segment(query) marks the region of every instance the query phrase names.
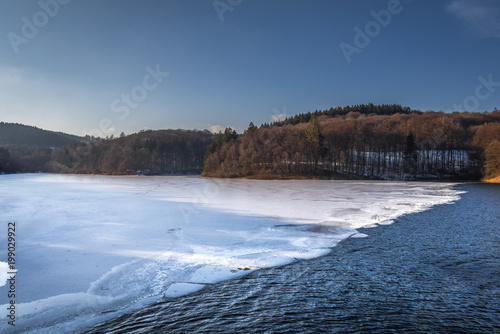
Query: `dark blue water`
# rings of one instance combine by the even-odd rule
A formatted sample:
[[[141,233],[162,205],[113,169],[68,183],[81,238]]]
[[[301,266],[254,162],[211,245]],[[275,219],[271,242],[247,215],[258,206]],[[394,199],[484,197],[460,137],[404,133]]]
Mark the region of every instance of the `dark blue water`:
[[[456,187],[467,192],[456,204],[438,206],[427,212],[402,217],[392,225],[360,230],[370,237],[346,239],[324,257],[281,267],[257,271],[242,278],[212,285],[198,293],[160,303],[96,326],[84,333],[327,333],[500,333],[500,185],[467,184]]]

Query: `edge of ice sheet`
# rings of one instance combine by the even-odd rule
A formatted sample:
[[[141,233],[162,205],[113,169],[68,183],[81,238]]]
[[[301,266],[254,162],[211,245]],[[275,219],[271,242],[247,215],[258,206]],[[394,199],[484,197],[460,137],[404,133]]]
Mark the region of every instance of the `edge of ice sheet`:
[[[200,290],[207,284],[241,276],[256,269],[284,265],[300,259],[309,259],[327,254],[338,242],[350,236],[363,237],[355,228],[388,224],[401,215],[423,211],[435,205],[449,203],[458,199],[459,192],[450,188],[454,184],[398,182],[379,183],[358,181],[335,182],[321,181],[267,181],[202,179],[194,177],[141,178],[60,176],[31,176],[45,183],[60,183],[83,192],[110,191],[117,194],[117,200],[126,202],[138,198],[159,209],[165,202],[176,203],[189,213],[187,221],[176,222],[171,213],[167,226],[168,238],[176,242],[160,251],[145,251],[130,250],[120,252],[133,259],[111,268],[97,280],[90,282],[87,292],[61,294],[17,305],[17,330],[34,330],[41,333],[55,330],[73,331],[84,328],[158,301],[165,297],[173,298]],[[232,215],[239,217],[256,217],[251,221],[228,223],[215,221],[217,219],[226,219]],[[210,214],[214,216],[213,229],[197,230],[203,227],[200,219]],[[105,221],[100,226],[115,226],[119,232],[123,224]],[[4,323],[0,323],[0,331],[8,330]],[[109,217],[116,213],[103,210]]]

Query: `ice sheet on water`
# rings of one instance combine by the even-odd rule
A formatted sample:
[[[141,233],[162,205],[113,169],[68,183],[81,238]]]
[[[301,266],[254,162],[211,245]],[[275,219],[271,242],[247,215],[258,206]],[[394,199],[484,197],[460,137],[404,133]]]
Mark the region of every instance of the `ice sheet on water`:
[[[7,284],[8,280],[12,275],[11,273],[15,273],[18,271],[15,269],[11,269],[8,263],[0,261],[0,287],[4,286]]]
[[[351,236],[353,238],[363,238],[368,237],[368,235],[363,233],[357,233]]]
[[[16,292],[17,313],[16,330],[44,329],[75,330],[166,297],[175,297],[200,290],[207,284],[240,276],[259,268],[275,266],[324,255],[341,240],[357,233],[356,228],[391,222],[402,214],[421,211],[435,204],[447,203],[456,199],[458,194],[449,184],[398,182],[334,181],[272,181],[204,179],[197,177],[125,177],[73,176],[33,174],[0,176],[0,210],[5,221],[16,221],[19,230],[16,267],[22,272]],[[5,287],[0,287],[0,318],[5,320]],[[10,329],[5,322],[0,322],[0,332],[6,332]],[[0,235],[1,245],[6,245],[5,234]]]

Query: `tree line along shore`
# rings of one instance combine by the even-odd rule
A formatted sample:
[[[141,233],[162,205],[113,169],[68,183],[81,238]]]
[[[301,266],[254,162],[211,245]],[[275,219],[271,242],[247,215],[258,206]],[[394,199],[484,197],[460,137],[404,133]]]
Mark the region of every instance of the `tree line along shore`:
[[[206,177],[275,179],[300,179],[304,178],[339,179],[432,180],[490,180],[498,182],[500,175],[500,110],[480,113],[460,112],[422,112],[398,105],[377,105],[369,104],[334,108],[291,116],[282,121],[256,126],[252,123],[241,135],[229,127],[215,135],[208,131],[180,130],[150,130],[116,138],[110,137],[105,139],[74,136],[47,131],[47,137],[42,130],[17,124],[0,123],[0,173],[24,172],[39,172],[121,175],[145,174],[150,175],[199,174]]]

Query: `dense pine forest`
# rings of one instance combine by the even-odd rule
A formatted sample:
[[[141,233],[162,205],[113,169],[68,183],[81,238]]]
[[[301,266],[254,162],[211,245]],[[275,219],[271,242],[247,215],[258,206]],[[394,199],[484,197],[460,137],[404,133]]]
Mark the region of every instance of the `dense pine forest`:
[[[242,136],[229,129],[215,137],[207,153],[203,175],[217,177],[284,178],[310,177],[335,178],[406,179],[410,180],[427,179],[469,179],[492,178],[500,175],[500,111],[480,113],[457,112],[451,113],[414,111],[398,105],[385,105],[377,106],[371,104],[351,107],[339,108],[298,115],[273,124],[264,124],[258,129],[252,123]]]

